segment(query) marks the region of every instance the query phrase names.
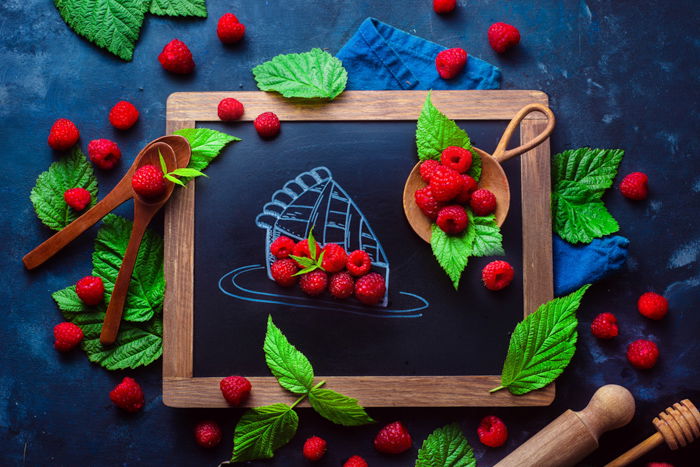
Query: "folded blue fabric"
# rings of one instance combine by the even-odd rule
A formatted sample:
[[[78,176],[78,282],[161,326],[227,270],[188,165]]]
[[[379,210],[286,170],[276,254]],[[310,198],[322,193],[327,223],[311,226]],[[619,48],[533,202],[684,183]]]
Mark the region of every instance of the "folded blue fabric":
[[[496,89],[500,87],[501,73],[498,68],[473,56],[469,57],[464,72],[454,79],[444,80],[437,73],[434,62],[436,56],[444,47],[395,28],[374,18],[367,18],[337,55],[348,72],[348,89],[354,90],[451,89]],[[554,234],[553,241],[555,295],[559,296],[570,292],[585,284],[594,282],[623,267],[626,260],[629,240],[618,235],[594,240],[589,245],[572,246]]]

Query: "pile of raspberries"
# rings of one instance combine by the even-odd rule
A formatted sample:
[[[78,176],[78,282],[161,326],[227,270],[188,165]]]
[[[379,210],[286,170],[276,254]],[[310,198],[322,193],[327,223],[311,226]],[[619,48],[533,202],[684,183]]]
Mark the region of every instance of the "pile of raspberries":
[[[457,146],[450,146],[442,151],[440,161],[430,159],[420,163],[420,177],[429,185],[416,191],[414,195],[416,204],[426,216],[436,223],[446,233],[450,235],[457,235],[465,231],[468,225],[468,217],[465,207],[469,206],[475,216],[486,216],[496,211],[496,198],[494,194],[486,189],[479,188],[474,178],[467,174],[472,165],[473,156],[471,151]]]

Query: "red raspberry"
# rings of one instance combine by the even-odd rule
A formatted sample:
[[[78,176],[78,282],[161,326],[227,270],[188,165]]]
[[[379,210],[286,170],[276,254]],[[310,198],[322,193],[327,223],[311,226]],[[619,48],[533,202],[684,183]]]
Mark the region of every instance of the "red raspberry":
[[[91,195],[89,191],[80,187],[72,188],[65,191],[63,196],[66,203],[73,209],[77,211],[82,211],[90,203],[91,199]]]
[[[439,166],[434,171],[431,177],[429,185],[432,194],[436,201],[441,202],[447,202],[458,196],[462,191],[464,187],[464,180],[460,174],[455,170],[449,167]]]
[[[298,276],[294,276],[299,270],[297,262],[292,259],[282,259],[274,262],[270,267],[270,271],[273,278],[277,284],[283,287],[291,287],[297,283]]]
[[[591,324],[591,331],[594,336],[600,339],[610,339],[618,335],[617,318],[611,313],[608,312],[597,315]]]
[[[281,259],[288,258],[290,254],[293,254],[296,244],[291,238],[284,236],[279,236],[270,246],[270,252],[277,258]]]
[[[674,467],[672,464],[663,462],[649,462],[651,463],[647,463],[646,467]]]
[[[459,195],[455,199],[456,202],[462,204],[468,204],[471,198],[472,193],[478,188],[477,182],[471,176],[466,174],[461,174],[464,181],[464,187]]]
[[[469,204],[474,214],[478,216],[485,216],[493,213],[496,209],[497,203],[495,195],[487,189],[478,189],[472,192]]]
[[[354,281],[351,275],[346,272],[340,272],[332,275],[329,284],[329,291],[334,298],[345,299],[351,296],[354,291]]]
[[[78,296],[86,305],[93,306],[98,304],[103,301],[105,291],[103,282],[101,278],[96,276],[85,276],[76,283],[76,292]]]
[[[144,394],[142,389],[138,383],[133,379],[129,377],[125,377],[109,394],[111,401],[118,407],[129,412],[136,412],[142,409],[144,405]]]
[[[452,168],[461,174],[467,172],[471,166],[472,162],[472,154],[470,151],[458,146],[449,146],[442,151],[440,161],[442,165]]]
[[[368,463],[361,457],[357,455],[355,455],[351,457],[343,464],[343,467],[368,467]]]
[[[217,35],[222,43],[226,44],[230,44],[238,42],[244,37],[245,31],[245,26],[241,23],[239,21],[235,15],[231,13],[227,13],[220,17],[217,27]]]
[[[325,454],[327,450],[327,442],[323,439],[314,435],[306,440],[303,446],[303,455],[307,460],[312,461],[317,461],[321,459]]]
[[[222,432],[218,423],[214,421],[204,421],[197,424],[194,431],[197,444],[205,448],[212,448],[216,446],[220,443],[222,436]]]
[[[477,429],[477,432],[480,442],[485,445],[491,447],[500,447],[507,441],[508,435],[507,427],[501,419],[495,416],[486,416],[481,421]]]
[[[647,198],[648,194],[648,176],[641,172],[633,172],[624,177],[620,185],[620,192],[627,198],[633,200],[642,200]]]
[[[411,436],[404,425],[400,421],[396,421],[387,425],[381,429],[374,439],[374,446],[377,451],[387,454],[399,454],[408,450],[412,447],[412,440]]]
[[[655,366],[659,355],[658,346],[653,342],[648,340],[640,339],[629,344],[627,350],[627,358],[633,366],[639,369],[649,369]]]
[[[166,189],[165,179],[162,170],[154,165],[147,164],[136,169],[132,178],[132,186],[136,193],[146,198],[155,198],[163,194]]]
[[[318,296],[324,292],[328,283],[328,277],[326,272],[317,269],[301,276],[299,283],[301,290],[309,296]]]
[[[668,301],[661,295],[652,292],[648,292],[641,295],[638,300],[637,305],[639,312],[644,316],[651,319],[658,320],[662,319],[668,313]]]
[[[338,272],[344,269],[346,265],[348,256],[345,250],[339,245],[332,243],[328,243],[323,249],[324,255],[322,263],[322,268],[326,271],[330,273]]]
[[[428,159],[421,163],[419,167],[419,171],[422,179],[427,183],[429,183],[433,172],[441,164],[436,160],[432,159]]]
[[[379,273],[370,273],[359,278],[356,282],[354,292],[356,298],[362,303],[366,305],[375,305],[383,299],[386,291],[385,279]]]
[[[361,250],[354,250],[348,257],[346,266],[350,274],[356,277],[362,276],[366,274],[370,271],[372,265],[370,256],[365,252]]]
[[[467,61],[468,56],[466,51],[461,48],[451,48],[439,52],[436,58],[435,62],[437,70],[441,78],[446,79],[450,79],[455,77],[461,73]]]
[[[436,222],[439,228],[449,235],[456,235],[462,233],[467,228],[468,222],[468,217],[464,207],[457,205],[450,205],[440,209]]]
[[[109,112],[109,122],[116,128],[122,130],[126,130],[132,127],[137,121],[139,117],[139,112],[135,106],[129,102],[125,101],[118,101]]]
[[[482,280],[486,288],[493,291],[497,291],[509,286],[514,277],[514,269],[507,261],[498,260],[488,263],[482,270]]]
[[[52,126],[48,138],[48,144],[52,149],[60,151],[67,150],[76,144],[79,138],[80,134],[78,129],[72,121],[61,117],[60,119],[56,120]]]
[[[233,121],[237,120],[241,118],[244,112],[244,107],[242,103],[236,99],[232,98],[224,98],[219,102],[217,111],[219,119],[223,121]]]
[[[220,382],[220,389],[223,396],[229,404],[236,406],[240,405],[250,394],[252,387],[250,382],[247,378],[240,376],[230,376],[223,378]]]
[[[280,132],[280,122],[277,116],[272,112],[265,112],[257,116],[253,123],[256,130],[261,137],[266,139],[275,137]]]
[[[122,155],[117,143],[107,139],[97,139],[91,141],[88,145],[88,152],[90,160],[100,169],[107,170],[114,168],[119,161]]]
[[[163,68],[168,71],[179,74],[189,74],[194,70],[195,66],[192,55],[185,43],[177,39],[173,39],[172,41],[165,45],[162,51],[158,56],[158,60]]]
[[[56,325],[53,330],[54,338],[54,347],[61,352],[65,352],[74,348],[83,340],[84,336],[82,329],[73,323],[67,322],[63,322]]]
[[[517,28],[505,23],[499,22],[491,25],[488,30],[488,40],[493,50],[498,53],[502,53],[508,50],[518,44],[520,40],[520,34]]]
[[[414,193],[414,197],[416,204],[426,216],[432,220],[436,220],[440,209],[442,208],[442,204],[437,202],[433,196],[429,186],[418,190]]]
[[[453,11],[456,7],[456,0],[433,0],[433,8],[436,13],[441,14],[449,13]]]

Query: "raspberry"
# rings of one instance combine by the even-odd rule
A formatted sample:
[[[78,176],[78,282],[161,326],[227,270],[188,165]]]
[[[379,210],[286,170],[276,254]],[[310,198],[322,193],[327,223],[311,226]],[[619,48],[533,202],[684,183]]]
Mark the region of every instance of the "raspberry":
[[[140,195],[146,198],[155,198],[161,195],[165,192],[166,186],[163,172],[160,168],[149,164],[140,167],[135,171],[131,181],[133,189]]]
[[[642,200],[647,198],[648,194],[648,176],[641,172],[633,172],[624,177],[620,185],[620,192],[627,198],[633,200]]]
[[[352,275],[356,277],[362,276],[366,274],[370,271],[372,265],[370,256],[365,252],[361,250],[354,250],[348,257],[346,265],[348,272]]]
[[[646,467],[674,467],[672,464],[663,462],[649,462],[651,463],[647,463]]]
[[[433,8],[436,13],[441,14],[449,13],[453,11],[456,7],[456,0],[433,0]]]
[[[608,312],[597,315],[591,324],[591,331],[594,336],[600,339],[610,339],[618,335],[617,318],[611,313]]]
[[[144,405],[144,394],[142,389],[138,383],[133,379],[129,377],[125,377],[109,394],[111,401],[118,407],[129,412],[138,412]]]
[[[226,44],[230,44],[238,42],[244,37],[245,31],[245,26],[241,23],[239,21],[235,15],[231,13],[227,13],[220,17],[217,27],[217,35],[222,43]]]
[[[633,366],[639,369],[649,369],[655,366],[659,355],[658,346],[653,342],[648,340],[640,339],[629,344],[627,350],[627,358]]]
[[[439,228],[449,235],[455,235],[464,231],[468,224],[468,217],[464,207],[457,205],[450,205],[440,209],[436,222]]]
[[[237,406],[249,396],[252,387],[250,382],[247,378],[240,376],[230,376],[223,378],[220,382],[220,389],[223,396],[228,403],[232,405]]]
[[[375,305],[383,299],[386,291],[386,287],[384,279],[379,273],[370,273],[359,278],[356,282],[354,292],[356,298],[362,303],[366,305]]]
[[[471,176],[466,174],[461,174],[464,181],[464,187],[459,195],[455,199],[456,202],[462,204],[468,204],[471,198],[472,193],[478,188],[477,182]]]
[[[487,189],[478,189],[472,192],[469,204],[474,214],[478,216],[485,216],[493,213],[496,209],[497,203],[495,195]]]
[[[158,60],[164,69],[173,73],[182,74],[189,74],[194,70],[195,66],[192,55],[185,43],[177,39],[173,39],[172,41],[165,45],[162,51],[158,56]]]
[[[317,269],[301,276],[299,283],[301,290],[309,296],[318,296],[324,292],[328,283],[328,277],[326,272]]]
[[[64,322],[56,325],[53,330],[54,338],[54,347],[61,352],[65,352],[74,348],[83,340],[84,336],[82,329],[73,323],[68,322]]]
[[[296,244],[291,238],[284,236],[279,236],[270,246],[270,252],[277,258],[281,259],[288,258],[290,254],[293,254]]]
[[[427,183],[429,183],[433,172],[440,164],[437,160],[429,159],[420,164],[419,169],[420,174],[422,179]]]
[[[225,121],[234,121],[240,119],[244,112],[244,107],[242,103],[236,99],[232,98],[224,98],[219,102],[217,110],[218,116],[220,120]]]
[[[274,262],[270,267],[271,274],[275,282],[282,287],[290,287],[296,284],[298,276],[294,276],[299,270],[297,262],[292,259],[282,259]]]
[[[440,209],[442,208],[442,204],[437,202],[433,196],[429,186],[418,190],[414,193],[414,197],[416,204],[424,214],[432,220],[436,220]]]
[[[216,446],[220,443],[222,436],[221,428],[217,422],[213,421],[204,421],[197,424],[194,431],[197,444],[205,448],[212,448]]]
[[[443,166],[438,166],[433,172],[429,185],[432,194],[436,201],[441,202],[447,202],[453,199],[461,193],[464,187],[464,180],[460,174],[455,170],[451,168]]]
[[[103,282],[101,278],[96,276],[85,276],[76,283],[76,292],[78,296],[86,305],[93,306],[98,304],[103,300],[105,291]]]
[[[361,457],[357,455],[355,455],[351,457],[343,464],[343,467],[368,467],[368,463]]]
[[[477,429],[477,432],[480,442],[485,445],[491,447],[498,447],[503,445],[507,441],[508,435],[507,427],[501,419],[495,416],[486,416],[481,421]]]
[[[91,199],[91,195],[89,191],[80,187],[72,188],[65,191],[63,196],[66,203],[73,209],[77,211],[82,211],[90,203]]]
[[[277,116],[272,112],[265,112],[257,116],[253,123],[256,130],[261,137],[266,139],[275,137],[280,132],[280,122]]]
[[[499,53],[503,53],[518,44],[520,40],[520,34],[517,28],[505,23],[499,22],[491,25],[488,30],[488,40],[493,50]]]
[[[412,440],[411,436],[404,425],[400,421],[396,421],[387,425],[381,429],[374,439],[374,446],[377,451],[387,454],[399,454],[410,449],[412,445]]]
[[[88,145],[88,154],[91,161],[100,169],[107,170],[114,168],[121,158],[121,152],[116,142],[106,139],[97,139],[91,141]]]
[[[128,101],[118,101],[109,112],[109,122],[116,128],[122,130],[126,130],[132,127],[137,121],[139,117],[139,113],[136,107]]]
[[[321,459],[325,454],[327,450],[327,442],[323,439],[314,435],[306,440],[303,446],[303,455],[307,460],[312,461],[317,461]]]
[[[482,270],[482,280],[486,288],[493,291],[497,291],[509,286],[514,277],[514,269],[507,261],[498,260],[488,263]]]
[[[52,149],[61,151],[69,149],[76,144],[79,138],[80,134],[78,129],[72,121],[61,117],[60,119],[56,120],[52,126],[48,138],[48,144]]]
[[[461,48],[451,48],[439,52],[436,58],[435,62],[438,73],[442,79],[450,79],[456,77],[463,69],[467,61],[467,52]]]
[[[334,298],[345,299],[351,296],[354,291],[354,281],[351,275],[346,272],[339,272],[331,276],[329,284],[329,291]]]
[[[651,319],[658,320],[662,319],[668,313],[668,301],[661,295],[651,292],[646,292],[639,297],[637,304],[639,312],[644,316]]]
[[[345,268],[347,261],[347,252],[340,246],[333,243],[328,243],[323,249],[324,254],[322,264],[322,268],[329,273],[339,272]]]
[[[442,165],[452,168],[461,174],[469,170],[472,163],[472,154],[470,151],[458,146],[449,146],[442,151],[440,161]]]

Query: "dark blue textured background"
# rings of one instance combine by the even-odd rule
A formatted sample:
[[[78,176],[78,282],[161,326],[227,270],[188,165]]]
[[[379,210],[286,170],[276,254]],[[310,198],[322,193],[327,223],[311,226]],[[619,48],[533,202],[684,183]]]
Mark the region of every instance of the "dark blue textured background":
[[[174,91],[255,90],[250,67],[277,54],[324,47],[335,53],[367,15],[448,46],[458,46],[502,68],[504,89],[541,89],[548,93],[559,123],[552,139],[553,151],[588,145],[626,149],[621,171],[645,170],[651,177],[651,196],[647,202],[630,203],[613,190],[605,198],[631,244],[628,271],[596,285],[588,294],[580,313],[580,342],[571,366],[558,381],[558,396],[551,408],[511,409],[407,409],[371,410],[382,423],[402,419],[414,435],[416,447],[409,453],[392,459],[375,453],[370,444],[377,427],[350,429],[336,427],[303,409],[298,436],[267,465],[303,465],[299,452],[304,438],[317,433],[328,439],[331,450],[322,465],[338,465],[351,454],[360,453],[373,465],[411,465],[420,442],[433,428],[458,420],[475,449],[480,465],[491,465],[567,408],[580,409],[598,385],[617,382],[630,388],[638,401],[637,415],[629,426],[603,437],[600,449],[583,463],[599,466],[653,432],[650,419],[667,405],[687,396],[700,404],[700,347],[698,343],[700,290],[698,201],[700,190],[698,87],[700,36],[696,1],[459,1],[460,9],[448,18],[433,14],[429,0],[312,2],[303,0],[228,2],[209,0],[208,20],[147,17],[132,63],[123,63],[70,32],[49,0],[7,0],[0,5],[0,132],[4,167],[0,175],[2,218],[0,237],[4,250],[1,293],[4,313],[0,327],[0,465],[211,465],[230,456],[232,430],[240,411],[177,410],[163,407],[160,396],[160,364],[135,371],[111,373],[89,363],[81,352],[60,355],[52,349],[51,327],[61,319],[49,294],[87,274],[94,230],[34,274],[25,272],[19,258],[50,234],[35,218],[27,196],[37,176],[56,158],[45,144],[48,128],[57,117],[70,117],[81,128],[82,144],[101,136],[117,140],[125,155],[125,166],[144,143],[163,133],[166,96]],[[175,36],[187,42],[194,54],[198,70],[190,77],[167,75],[155,60],[163,45]],[[127,416],[111,406],[106,393],[127,373],[143,383],[147,400],[145,411]],[[658,340],[662,359],[651,372],[632,370],[623,357],[627,341],[645,336]],[[512,53],[499,58],[487,45],[486,30],[493,21],[505,21],[519,27],[524,43]],[[503,417],[512,432],[506,447],[486,450],[475,438],[479,418],[489,412]],[[666,294],[671,304],[671,314],[660,323],[645,320],[635,311],[635,298],[648,289]],[[249,27],[244,44],[223,48],[214,34],[216,21],[223,12],[232,11]],[[142,112],[138,126],[124,134],[108,126],[107,111],[119,98],[131,100]],[[203,417],[213,417],[224,425],[224,442],[215,450],[205,451],[196,447],[190,430]],[[600,344],[587,331],[593,315],[613,310],[621,321],[621,336],[610,343]],[[643,460],[665,460],[680,465],[698,465],[700,443],[675,453],[661,447]],[[102,196],[121,175],[99,173]]]

